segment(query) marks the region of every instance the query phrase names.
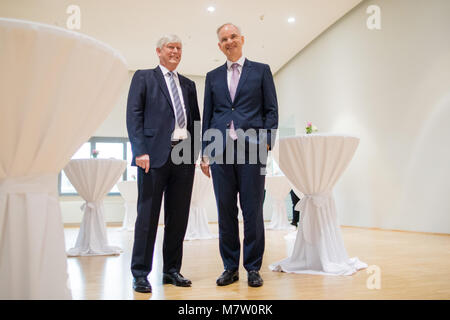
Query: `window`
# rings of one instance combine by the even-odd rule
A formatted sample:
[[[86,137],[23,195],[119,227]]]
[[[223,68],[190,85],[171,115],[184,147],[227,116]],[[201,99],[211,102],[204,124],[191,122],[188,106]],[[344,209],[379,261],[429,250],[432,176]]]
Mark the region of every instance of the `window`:
[[[72,159],[84,159],[91,158],[91,154],[94,149],[99,151],[97,158],[112,158],[126,160],[127,162],[127,167],[119,181],[135,180],[137,175],[137,167],[131,167],[132,154],[131,149],[131,145],[128,138],[104,137],[92,137],[89,141],[83,144],[77,152],[73,155]],[[63,170],[59,173],[59,195],[77,195],[77,192],[68,179]],[[119,191],[116,184],[107,195],[120,195]]]

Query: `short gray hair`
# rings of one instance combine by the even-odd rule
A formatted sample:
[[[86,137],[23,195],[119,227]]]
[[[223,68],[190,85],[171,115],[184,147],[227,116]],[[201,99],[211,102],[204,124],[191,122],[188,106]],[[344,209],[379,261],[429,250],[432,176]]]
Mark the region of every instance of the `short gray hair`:
[[[182,43],[181,38],[174,34],[169,34],[167,35],[163,35],[157,42],[157,48],[162,49],[164,45],[165,45],[168,43]]]
[[[218,28],[216,32],[218,37],[219,37],[219,33],[223,27],[227,26],[228,25],[234,26],[234,27],[238,29],[240,35],[241,35],[241,31],[240,27],[239,27],[234,24],[229,22],[230,23],[226,23],[222,25],[219,27]]]

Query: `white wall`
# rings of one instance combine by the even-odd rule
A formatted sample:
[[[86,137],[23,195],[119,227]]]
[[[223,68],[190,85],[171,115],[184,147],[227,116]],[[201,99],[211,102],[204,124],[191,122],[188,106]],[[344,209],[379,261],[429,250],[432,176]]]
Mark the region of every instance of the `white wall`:
[[[280,108],[280,126],[294,122],[297,132],[304,132],[305,122],[311,121],[323,132],[347,133],[357,135],[362,139],[353,160],[335,188],[336,203],[341,224],[347,225],[443,233],[450,233],[450,126],[450,11],[450,0],[379,0],[363,2],[320,36],[281,69],[275,76]],[[381,30],[370,30],[366,27],[367,7],[374,4],[381,8]]]

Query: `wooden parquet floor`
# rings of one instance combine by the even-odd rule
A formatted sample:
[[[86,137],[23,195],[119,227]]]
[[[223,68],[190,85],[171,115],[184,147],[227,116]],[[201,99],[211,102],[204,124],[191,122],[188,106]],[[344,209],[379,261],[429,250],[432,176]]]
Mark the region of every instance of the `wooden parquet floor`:
[[[131,299],[208,300],[221,300],[238,299],[251,300],[268,299],[272,300],[349,299],[450,299],[450,235],[420,233],[348,227],[341,227],[347,251],[350,257],[356,257],[370,265],[379,266],[381,280],[379,289],[369,289],[367,283],[371,275],[366,270],[362,270],[351,276],[331,276],[281,273],[269,271],[268,265],[286,257],[286,243],[284,236],[291,231],[266,230],[266,247],[261,274],[264,280],[264,286],[257,288],[248,287],[246,271],[241,267],[239,281],[226,287],[219,287],[214,283],[223,270],[218,247],[218,239],[185,241],[182,274],[194,283],[191,288],[182,288],[171,285],[162,285],[161,275],[162,269],[162,255],[161,251],[163,226],[159,226],[153,270],[149,277],[154,292],[150,294],[135,293],[132,288],[132,276],[129,268],[133,241],[133,232],[122,231],[117,227],[108,227],[109,244],[121,246],[124,251],[120,256],[104,256],[68,258],[68,267],[73,299],[79,300],[122,299],[127,300]],[[65,228],[66,248],[71,248],[75,243],[79,228]],[[213,233],[217,233],[217,224],[211,223],[210,228]],[[242,223],[240,229],[242,234]]]

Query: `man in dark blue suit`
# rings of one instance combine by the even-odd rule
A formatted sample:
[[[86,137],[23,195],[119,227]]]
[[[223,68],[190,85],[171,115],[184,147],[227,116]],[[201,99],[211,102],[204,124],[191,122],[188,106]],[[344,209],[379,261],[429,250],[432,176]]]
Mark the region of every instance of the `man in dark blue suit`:
[[[218,211],[219,231],[219,247],[225,270],[217,280],[217,285],[221,286],[231,284],[239,279],[240,242],[239,233],[237,199],[238,193],[244,221],[243,264],[248,274],[248,285],[258,287],[264,284],[259,272],[263,260],[264,246],[264,232],[263,207],[265,176],[265,160],[275,138],[271,131],[278,127],[278,108],[275,88],[271,71],[268,65],[247,60],[242,54],[244,39],[238,27],[228,22],[217,30],[219,48],[227,58],[227,63],[209,72],[206,77],[203,118],[202,171],[209,177],[211,172]]]
[[[137,216],[131,266],[134,290],[138,292],[151,292],[151,286],[147,278],[152,269],[153,255],[162,199],[164,193],[165,224],[163,246],[163,282],[185,287],[191,286],[191,281],[183,277],[180,273],[183,249],[183,242],[187,225],[195,168],[194,164],[200,150],[193,150],[201,142],[194,143],[194,137],[199,137],[199,124],[200,118],[195,83],[175,71],[181,59],[182,47],[181,41],[175,34],[160,38],[156,51],[160,60],[160,65],[154,69],[136,70],[131,83],[127,106],[127,128],[133,154],[132,165],[138,166],[138,189]],[[181,153],[179,146],[183,146]],[[199,122],[195,126],[194,121]]]

